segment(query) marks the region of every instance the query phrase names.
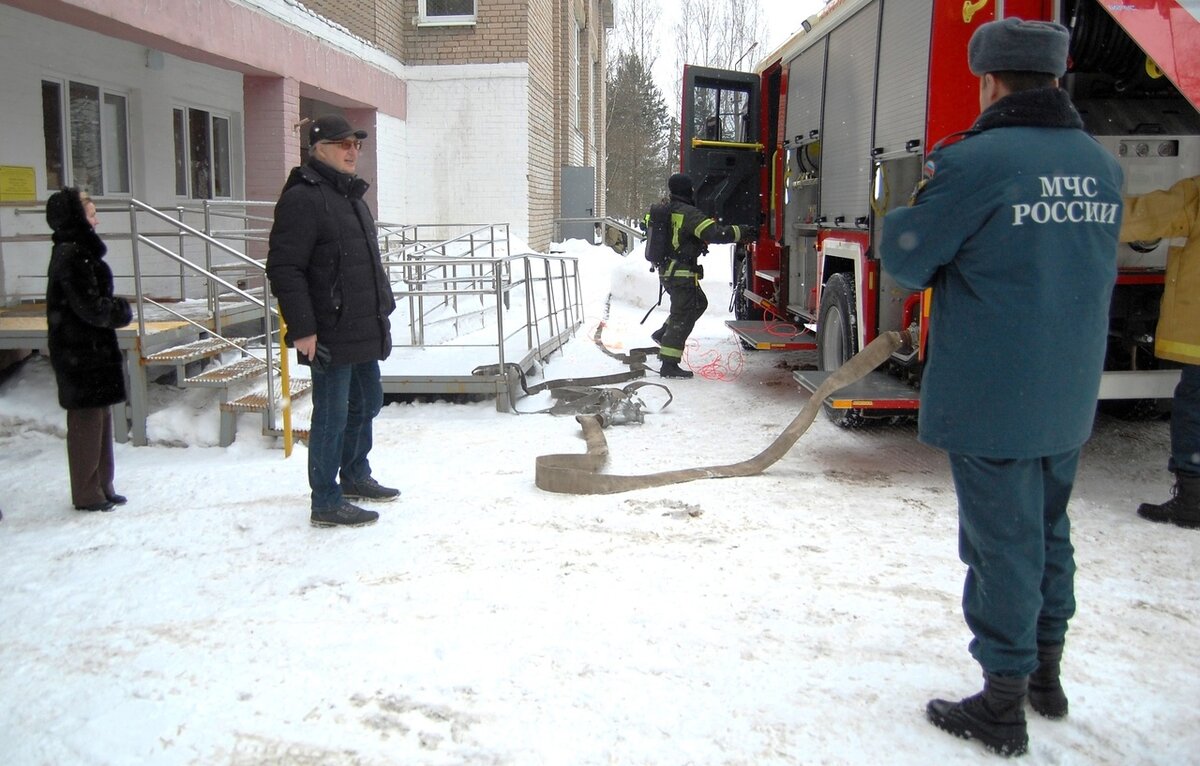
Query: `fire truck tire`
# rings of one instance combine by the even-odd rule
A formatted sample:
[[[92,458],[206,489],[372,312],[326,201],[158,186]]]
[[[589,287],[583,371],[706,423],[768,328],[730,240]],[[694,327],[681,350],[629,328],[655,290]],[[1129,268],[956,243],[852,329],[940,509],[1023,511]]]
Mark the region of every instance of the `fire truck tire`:
[[[752,285],[752,258],[745,246],[737,245],[734,251],[733,278],[734,291],[733,298],[733,310],[736,321],[753,321],[762,320],[764,316],[762,309],[751,301],[745,294],[745,289]]]
[[[818,370],[832,372],[838,369],[857,352],[856,316],[854,312],[854,280],[850,274],[838,273],[830,277],[824,286],[818,315],[817,336]],[[865,420],[860,411],[848,409],[836,409],[827,405],[823,408],[828,418],[838,426],[850,428],[863,424]]]

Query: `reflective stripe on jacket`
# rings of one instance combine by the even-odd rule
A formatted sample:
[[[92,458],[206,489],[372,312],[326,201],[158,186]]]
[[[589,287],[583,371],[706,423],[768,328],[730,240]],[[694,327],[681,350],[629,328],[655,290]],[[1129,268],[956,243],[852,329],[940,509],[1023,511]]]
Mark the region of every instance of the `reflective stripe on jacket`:
[[[1180,180],[1168,190],[1161,190],[1125,199],[1125,210],[1120,239],[1124,242],[1164,238],[1182,238],[1185,242],[1169,246],[1165,283],[1155,341],[1155,355],[1160,358],[1190,364],[1200,364],[1200,176]]]

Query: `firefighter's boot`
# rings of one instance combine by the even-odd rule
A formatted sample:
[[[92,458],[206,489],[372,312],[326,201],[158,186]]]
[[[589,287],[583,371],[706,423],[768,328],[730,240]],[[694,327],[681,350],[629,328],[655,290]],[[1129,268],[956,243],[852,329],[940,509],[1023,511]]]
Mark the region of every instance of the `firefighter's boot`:
[[[1030,677],[1028,693],[1031,706],[1038,713],[1044,717],[1052,719],[1064,718],[1068,712],[1068,700],[1061,685],[1060,676],[1060,667],[1063,650],[1063,643],[1053,645],[1037,645],[1038,667]]]
[[[1024,755],[1028,747],[1027,727],[1024,712],[1024,701],[1028,685],[1028,677],[1008,677],[985,673],[985,684],[982,692],[957,702],[935,699],[928,703],[926,711],[928,720],[937,727],[957,737],[978,740],[990,751],[1006,757]]]
[[[1200,528],[1200,476],[1177,473],[1171,499],[1161,504],[1142,503],[1137,510],[1138,516],[1155,522],[1172,523],[1183,528]]]
[[[666,326],[665,324],[654,332],[650,334],[650,337],[656,345],[661,344],[663,338],[666,330]]]
[[[661,358],[660,376],[665,378],[684,379],[688,379],[693,378],[694,374],[692,371],[686,370],[680,367],[678,360],[667,358]]]

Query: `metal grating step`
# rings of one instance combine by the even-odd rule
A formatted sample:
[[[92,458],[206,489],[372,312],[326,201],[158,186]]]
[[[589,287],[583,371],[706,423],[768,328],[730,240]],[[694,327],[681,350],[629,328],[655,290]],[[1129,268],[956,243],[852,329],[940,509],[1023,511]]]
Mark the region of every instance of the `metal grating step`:
[[[293,439],[298,442],[308,443],[310,434],[310,430],[293,428],[292,433]],[[283,433],[282,429],[267,429],[264,434],[278,437],[282,437]]]
[[[234,348],[233,344],[244,345],[247,339],[243,338],[232,338],[228,341],[218,338],[210,337],[146,355],[145,361],[149,363],[161,363],[179,365],[185,365],[191,362],[212,357],[224,351]]]
[[[198,375],[185,379],[183,385],[188,386],[211,387],[226,387],[230,383],[248,379],[265,373],[267,366],[264,361],[254,358],[245,358],[230,364],[208,370]]]
[[[237,399],[222,403],[220,407],[223,412],[266,412],[268,401],[267,391],[255,391]],[[292,399],[307,394],[312,386],[311,379],[292,379],[289,386]]]

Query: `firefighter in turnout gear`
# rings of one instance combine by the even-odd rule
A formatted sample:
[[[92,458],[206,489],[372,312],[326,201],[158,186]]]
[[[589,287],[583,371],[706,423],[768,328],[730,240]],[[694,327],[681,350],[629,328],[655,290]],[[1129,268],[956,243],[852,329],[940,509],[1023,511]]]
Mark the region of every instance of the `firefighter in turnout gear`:
[[[1122,241],[1151,240],[1163,237],[1183,239],[1184,243],[1169,248],[1165,286],[1155,338],[1155,356],[1179,363],[1182,375],[1174,393],[1170,427],[1171,450],[1167,468],[1176,476],[1173,498],[1159,504],[1142,503],[1137,510],[1138,515],[1148,520],[1188,528],[1200,528],[1200,299],[1200,176],[1180,180],[1169,189],[1127,198],[1121,234]]]
[[[695,207],[692,181],[686,174],[678,173],[669,177],[668,184],[671,218],[671,254],[664,267],[660,269],[660,285],[670,298],[670,313],[663,327],[651,334],[651,338],[660,345],[661,377],[686,379],[693,377],[693,373],[680,367],[684,346],[697,320],[702,316],[708,305],[707,299],[700,285],[704,270],[698,263],[699,256],[706,254],[708,243],[732,243],[742,239],[743,229],[736,225],[722,225]]]

